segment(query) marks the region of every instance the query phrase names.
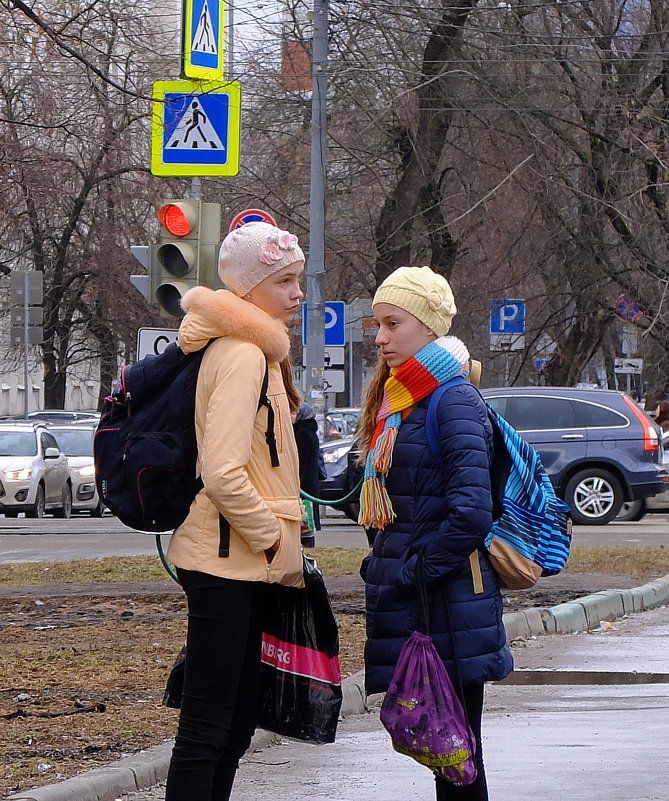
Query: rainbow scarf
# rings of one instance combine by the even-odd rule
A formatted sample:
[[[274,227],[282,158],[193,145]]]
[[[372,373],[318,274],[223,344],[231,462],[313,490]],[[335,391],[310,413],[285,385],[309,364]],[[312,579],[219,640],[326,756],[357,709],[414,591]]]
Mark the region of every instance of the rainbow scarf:
[[[396,518],[389,495],[385,486],[387,474],[392,464],[392,453],[400,426],[418,402],[428,396],[440,385],[459,375],[467,376],[469,368],[469,353],[463,342],[452,336],[445,336],[431,342],[393,372],[385,383],[384,392],[366,459],[363,484],[361,489],[359,523],[364,526],[383,529]]]

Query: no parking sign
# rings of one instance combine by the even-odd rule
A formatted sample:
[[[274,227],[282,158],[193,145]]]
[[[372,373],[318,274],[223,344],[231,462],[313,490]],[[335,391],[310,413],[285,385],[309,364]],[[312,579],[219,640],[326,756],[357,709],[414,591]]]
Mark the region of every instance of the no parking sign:
[[[265,222],[277,227],[276,221],[268,212],[257,209],[248,209],[241,212],[234,217],[229,227],[229,231],[232,231],[250,222]]]

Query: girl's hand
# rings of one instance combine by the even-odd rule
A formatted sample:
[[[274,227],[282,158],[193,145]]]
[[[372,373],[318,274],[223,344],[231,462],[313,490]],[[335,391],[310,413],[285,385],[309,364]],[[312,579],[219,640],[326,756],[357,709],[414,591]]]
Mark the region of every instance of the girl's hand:
[[[267,559],[269,563],[271,563],[280,545],[280,537],[270,548],[265,550],[265,554]]]

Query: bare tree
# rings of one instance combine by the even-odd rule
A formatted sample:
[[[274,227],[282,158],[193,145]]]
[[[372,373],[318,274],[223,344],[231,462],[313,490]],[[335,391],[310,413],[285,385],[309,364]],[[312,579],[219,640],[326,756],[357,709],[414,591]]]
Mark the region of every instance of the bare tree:
[[[152,35],[148,25],[149,5],[120,5],[102,1],[86,7],[74,1],[40,18],[56,37],[14,10],[6,34],[16,46],[17,60],[0,68],[0,121],[6,162],[10,165],[0,184],[8,207],[14,210],[10,236],[5,236],[6,261],[19,269],[29,266],[43,273],[45,287],[43,356],[46,406],[63,407],[68,370],[79,362],[102,356],[102,384],[108,388],[119,348],[125,346],[140,316],[146,316],[146,304],[129,284],[130,258],[120,252],[132,230],[141,230],[151,184],[148,178],[148,106],[136,100],[137,87],[147,96],[150,73],[140,61],[151,54]],[[75,68],[62,42],[76,43],[77,50],[94,69]]]

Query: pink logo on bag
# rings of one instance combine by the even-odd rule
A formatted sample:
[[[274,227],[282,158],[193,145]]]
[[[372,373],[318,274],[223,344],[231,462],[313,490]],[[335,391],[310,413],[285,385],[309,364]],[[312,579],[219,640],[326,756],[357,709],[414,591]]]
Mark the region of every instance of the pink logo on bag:
[[[338,656],[329,657],[325,654],[310,648],[282,641],[268,633],[263,633],[261,657],[262,662],[281,671],[329,683],[338,686],[341,682],[341,675]]]

